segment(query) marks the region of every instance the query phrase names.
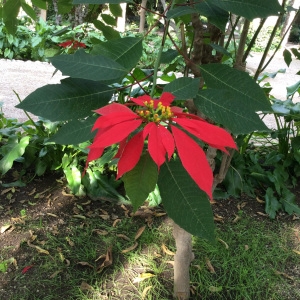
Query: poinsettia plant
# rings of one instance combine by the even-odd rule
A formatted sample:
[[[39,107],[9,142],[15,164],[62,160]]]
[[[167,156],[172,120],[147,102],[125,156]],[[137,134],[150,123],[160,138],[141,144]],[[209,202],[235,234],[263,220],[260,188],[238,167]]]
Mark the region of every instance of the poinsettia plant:
[[[209,123],[198,116],[185,112],[179,107],[171,106],[175,96],[168,92],[164,92],[159,99],[153,99],[148,95],[141,96],[137,98],[130,98],[131,102],[125,104],[113,103],[94,111],[101,115],[94,124],[93,130],[97,129],[97,133],[92,144],[87,158],[87,162],[97,159],[104,153],[105,148],[117,143],[119,144],[119,150],[116,156],[119,160],[117,165],[118,169],[117,175],[117,179],[123,176],[126,172],[130,172],[137,164],[144,149],[145,140],[147,139],[147,149],[152,159],[159,169],[166,159],[170,160],[175,152],[175,149],[185,169],[201,190],[205,191],[211,200],[212,194],[213,176],[211,168],[206,158],[205,153],[197,140],[201,140],[211,146],[227,153],[226,147],[230,148],[237,149],[234,141],[230,134],[225,130]],[[135,111],[129,108],[133,103],[135,106]]]

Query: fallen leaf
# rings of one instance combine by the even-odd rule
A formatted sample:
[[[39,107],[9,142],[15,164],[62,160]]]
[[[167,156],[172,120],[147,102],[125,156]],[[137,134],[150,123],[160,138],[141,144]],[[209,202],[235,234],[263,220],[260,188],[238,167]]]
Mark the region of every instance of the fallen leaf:
[[[101,272],[103,268],[105,268],[111,265],[112,265],[113,261],[112,256],[112,246],[110,246],[107,250],[105,257],[104,255],[104,260],[101,264],[97,269],[97,273]],[[97,261],[101,258],[103,258],[103,255],[99,257],[96,261]]]
[[[62,195],[65,196],[70,197],[74,197],[74,195],[72,194],[67,193],[64,191],[62,191]]]
[[[59,271],[55,271],[52,275],[49,276],[50,279],[55,278],[58,274],[62,272],[62,270],[57,270]]]
[[[168,213],[162,212],[155,212],[154,215],[156,217],[161,217],[166,215]]]
[[[175,253],[171,251],[167,248],[165,244],[162,244],[162,248],[163,252],[167,254],[168,255],[174,256],[175,254]]]
[[[268,217],[268,215],[264,213],[260,212],[258,212],[256,213],[262,216]]]
[[[12,187],[10,188],[4,189],[1,193],[1,195],[3,195],[11,191],[14,193],[15,191]]]
[[[256,201],[262,204],[266,203],[265,202],[265,201],[260,199],[257,197],[256,196]]]
[[[293,252],[299,255],[300,255],[300,251],[296,250],[292,250]]]
[[[69,237],[66,237],[66,239],[68,243],[72,248],[73,246],[74,248],[75,244]]]
[[[94,266],[93,266],[87,262],[78,262],[77,264],[84,266],[87,266],[91,268],[94,268]]]
[[[151,278],[155,276],[154,274],[150,273],[142,273],[138,275],[138,276],[133,279],[133,283],[137,283],[143,281],[143,280]]]
[[[146,228],[146,226],[143,226],[139,228],[135,236],[134,240],[136,241],[142,234]]]
[[[225,247],[227,249],[229,249],[229,247],[227,243],[223,240],[219,238],[218,237],[218,241],[222,243]]]
[[[57,219],[58,216],[54,214],[51,213],[47,213],[47,215],[54,217],[56,217]]]
[[[142,300],[145,299],[146,295],[147,297],[147,294],[152,287],[153,286],[150,286],[146,287],[143,291],[141,297],[142,295]]]
[[[104,236],[108,234],[108,231],[99,229],[93,229],[92,232],[94,232],[98,234],[99,235]]]
[[[88,202],[81,203],[82,206],[85,206],[91,203],[91,200],[86,201]]]
[[[283,272],[282,272],[275,270],[274,269],[274,273],[277,275],[281,275],[286,278],[290,280],[294,280],[294,278]]]
[[[123,234],[116,234],[116,236],[123,239],[127,241],[128,241],[132,240],[127,236]]]
[[[173,261],[166,261],[166,263],[171,264],[174,268],[175,262]]]
[[[24,267],[21,272],[22,274],[26,274],[24,273],[28,272],[28,270],[29,270],[35,265],[31,265]]]
[[[46,250],[38,246],[35,246],[36,249],[39,253],[49,255],[49,252]]]
[[[86,217],[82,215],[72,215],[72,217],[80,219],[86,219]]]
[[[36,191],[36,188],[35,188],[30,192],[28,194],[29,196],[33,195]]]
[[[236,215],[235,219],[231,222],[236,223],[242,218],[240,216]]]
[[[93,290],[93,287],[91,286],[87,283],[83,281],[80,286],[80,289],[83,291],[89,290]]]
[[[12,225],[10,224],[6,225],[5,225],[1,227],[0,232],[1,234],[8,230],[10,228],[11,228]]]
[[[104,220],[109,220],[110,218],[110,216],[106,214],[100,214],[102,215],[98,215]]]
[[[111,225],[115,228],[120,221],[121,223],[121,219],[116,219],[113,223],[113,225]]]
[[[209,289],[210,292],[218,292],[222,291],[222,286],[217,287],[213,286],[210,286]]]
[[[247,245],[245,245],[245,251],[248,251],[249,250],[249,246]]]
[[[128,248],[121,251],[121,253],[126,253],[131,251],[135,249],[138,245],[137,241],[135,244]]]
[[[211,273],[215,273],[215,270],[210,261],[209,258],[204,259],[206,260],[206,264],[210,272]]]

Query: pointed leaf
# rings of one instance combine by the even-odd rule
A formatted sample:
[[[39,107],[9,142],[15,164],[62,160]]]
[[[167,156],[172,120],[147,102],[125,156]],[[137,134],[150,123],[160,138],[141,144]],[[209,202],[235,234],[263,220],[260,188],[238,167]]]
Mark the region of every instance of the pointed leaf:
[[[117,22],[116,18],[115,18],[112,16],[108,14],[103,13],[102,12],[101,17],[107,25],[116,26],[117,26]]]
[[[90,140],[95,136],[95,132],[92,132],[92,127],[96,119],[96,117],[91,117],[86,120],[82,121],[77,120],[73,120],[62,126],[49,140],[49,142],[54,142],[58,144],[65,145],[74,145]]]
[[[277,0],[270,0],[266,1],[256,0],[230,0],[222,1],[210,0],[206,0],[207,2],[217,6],[227,11],[229,11],[237,15],[242,16],[250,20],[257,18],[264,18],[273,15],[278,15],[278,12],[283,12],[282,8],[279,4]]]
[[[121,65],[125,68],[129,70],[136,66],[139,60],[142,55],[142,38],[126,37],[112,40],[95,45],[92,49],[91,54],[95,55],[99,54],[107,57],[115,61]]]
[[[235,93],[238,98],[243,104],[248,106],[250,110],[259,111],[270,110],[270,104],[264,93],[262,88],[245,72],[240,71],[232,68],[228,66],[220,64],[209,64],[200,66],[205,82],[209,89],[219,89],[228,90]]]
[[[107,104],[111,99],[114,89],[94,81],[72,78],[68,78],[61,81],[61,84],[47,85],[36,90],[27,97],[19,104],[15,107],[23,109],[41,117],[54,121],[61,121],[80,118],[83,118],[92,114],[92,111]]]
[[[232,91],[221,90],[211,89],[203,90],[198,93],[196,98],[194,101],[195,106],[204,114],[215,122],[221,124],[226,128],[230,130],[234,135],[241,134],[245,134],[250,133],[254,131],[267,131],[269,130],[264,123],[254,111],[249,109],[247,105],[239,99],[239,93]]]
[[[118,163],[118,172],[117,179],[123,176],[123,174],[133,169],[139,161],[143,150],[144,144],[143,132],[141,131],[131,138],[122,150],[120,159]]]
[[[106,81],[116,82],[123,78],[128,72],[125,68],[118,63],[109,58],[105,56],[99,55],[93,55],[87,54],[82,50],[78,50],[75,54],[67,55],[59,55],[54,57],[50,59],[51,63],[64,74],[75,78],[80,78],[97,81],[108,82]]]
[[[170,218],[174,220],[174,222],[187,231],[192,234],[211,241],[214,241],[214,223],[211,205],[206,194],[202,191],[199,188],[191,178],[184,168],[179,160],[173,160],[164,164],[161,168],[158,180],[158,184],[160,191],[164,207]]]
[[[98,20],[94,20],[93,22],[94,26],[102,32],[104,36],[107,40],[118,39],[120,39],[120,34],[119,32],[115,30],[110,26],[105,25],[104,23]]]
[[[158,171],[156,165],[148,154],[144,154],[141,158],[137,165],[131,171],[126,173],[122,178],[124,182],[125,189],[126,193],[129,197],[132,203],[135,212],[144,202],[147,198],[150,193],[154,190],[157,182],[158,176]]]
[[[120,5],[121,4],[109,4],[109,8],[110,12],[114,15],[112,16],[118,17],[122,17],[122,9]]]
[[[38,7],[42,9],[47,9],[47,4],[46,0],[31,0],[33,5]]]
[[[73,4],[104,4],[108,3],[109,4],[116,4],[132,2],[132,0],[73,0]]]
[[[21,6],[22,8],[28,16],[34,20],[38,19],[37,18],[37,16],[33,8],[25,2],[25,0],[21,2]]]
[[[284,60],[287,66],[289,67],[291,62],[292,62],[292,56],[290,51],[286,49],[283,51]]]
[[[19,141],[14,137],[10,137],[6,145],[2,146],[1,153],[5,155],[3,157],[0,161],[0,171],[3,176],[8,170],[10,170],[15,160],[23,155],[25,151],[25,149],[29,143],[30,138],[29,136],[25,136]]]
[[[276,214],[278,210],[282,209],[282,205],[277,199],[274,195],[274,192],[272,188],[268,188],[265,195],[265,204],[266,202],[265,209],[266,213],[268,214],[270,218],[275,219]]]
[[[7,30],[8,34],[10,34],[14,35],[16,31],[18,22],[17,19],[18,14],[21,6],[21,0],[7,0],[3,6],[2,9],[2,13],[3,21]]]
[[[200,78],[193,78],[183,77],[175,80],[165,86],[163,92],[169,92],[176,96],[175,100],[185,100],[190,99],[195,97],[199,89],[200,82]]]
[[[171,125],[177,151],[183,166],[191,177],[195,182],[201,190],[202,189],[212,200],[212,193],[213,175],[205,154],[202,148],[191,138],[185,133],[176,127]]]

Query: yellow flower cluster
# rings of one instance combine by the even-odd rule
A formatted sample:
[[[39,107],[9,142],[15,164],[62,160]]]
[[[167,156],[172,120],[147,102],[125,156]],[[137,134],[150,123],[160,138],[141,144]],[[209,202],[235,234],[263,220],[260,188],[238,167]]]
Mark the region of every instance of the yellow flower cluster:
[[[153,122],[157,123],[168,120],[173,117],[173,114],[170,107],[169,106],[165,106],[160,102],[158,103],[157,108],[154,108],[154,102],[155,101],[151,100],[149,102],[147,101],[144,102],[146,109],[137,111],[138,115],[142,117],[149,122]]]

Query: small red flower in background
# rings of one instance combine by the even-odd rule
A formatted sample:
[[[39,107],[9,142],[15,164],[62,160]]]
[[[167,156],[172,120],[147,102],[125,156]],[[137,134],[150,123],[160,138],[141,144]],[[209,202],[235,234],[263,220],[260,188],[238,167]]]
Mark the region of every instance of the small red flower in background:
[[[205,153],[196,141],[185,132],[187,132],[211,146],[227,153],[226,147],[237,149],[235,142],[229,133],[223,129],[209,123],[195,115],[183,112],[182,108],[170,106],[175,97],[170,93],[165,92],[158,100],[154,100],[149,96],[145,95],[137,98],[131,98],[132,103],[133,102],[140,107],[135,112],[124,105],[116,103],[109,104],[95,111],[101,115],[96,121],[92,130],[98,129],[97,133],[92,144],[87,158],[87,163],[102,156],[105,148],[114,144],[119,143],[119,150],[116,157],[119,158],[117,178],[119,178],[125,173],[131,170],[135,167],[139,160],[144,148],[144,141],[148,138],[148,150],[151,157],[159,169],[166,159],[166,155],[169,161],[175,150],[175,148],[184,167],[198,186],[212,199],[212,194],[213,174],[206,157]]]
[[[86,45],[85,44],[75,40],[70,40],[59,44],[58,45],[65,48],[72,47],[74,49],[82,48],[86,48]]]

